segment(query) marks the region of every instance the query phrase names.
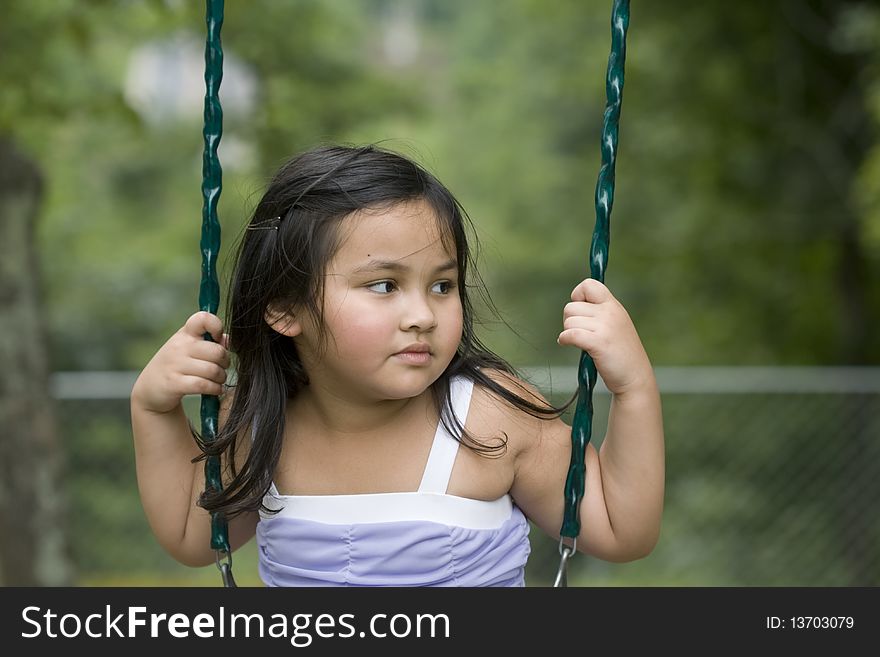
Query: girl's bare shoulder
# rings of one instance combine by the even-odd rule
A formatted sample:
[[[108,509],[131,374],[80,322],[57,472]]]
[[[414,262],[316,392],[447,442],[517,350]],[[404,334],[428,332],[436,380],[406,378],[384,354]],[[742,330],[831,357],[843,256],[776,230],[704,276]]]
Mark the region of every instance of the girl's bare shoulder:
[[[510,455],[514,457],[538,443],[547,423],[555,421],[552,415],[537,416],[525,408],[506,398],[502,392],[477,384],[474,389],[468,421],[468,428],[481,435],[503,433],[506,438]],[[484,374],[503,391],[539,408],[551,409],[549,402],[534,385],[513,374],[499,370],[483,370]]]

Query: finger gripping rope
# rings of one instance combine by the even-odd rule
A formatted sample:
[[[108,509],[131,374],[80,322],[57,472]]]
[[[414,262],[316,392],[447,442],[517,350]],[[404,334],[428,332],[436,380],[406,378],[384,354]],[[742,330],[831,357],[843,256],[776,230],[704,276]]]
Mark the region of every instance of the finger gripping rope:
[[[590,251],[590,270],[592,278],[603,282],[607,265],[610,233],[610,220],[614,195],[615,167],[618,137],[618,129],[624,82],[624,69],[626,49],[626,36],[629,20],[629,0],[614,0],[611,19],[612,41],[606,76],[606,102],[601,143],[602,164],[599,171],[595,195],[596,220]],[[578,397],[572,424],[572,446],[570,466],[564,489],[565,499],[563,524],[560,533],[561,537],[576,539],[580,532],[579,506],[584,494],[585,480],[585,449],[591,438],[593,411],[592,395],[598,375],[593,360],[585,351],[581,353],[578,371]]]

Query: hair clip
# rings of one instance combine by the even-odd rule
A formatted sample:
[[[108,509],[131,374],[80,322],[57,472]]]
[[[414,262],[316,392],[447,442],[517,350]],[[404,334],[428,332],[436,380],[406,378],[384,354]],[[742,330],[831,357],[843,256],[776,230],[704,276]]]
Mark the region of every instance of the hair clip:
[[[247,226],[246,230],[278,230],[280,224],[281,216],[277,216],[270,219],[255,223]]]

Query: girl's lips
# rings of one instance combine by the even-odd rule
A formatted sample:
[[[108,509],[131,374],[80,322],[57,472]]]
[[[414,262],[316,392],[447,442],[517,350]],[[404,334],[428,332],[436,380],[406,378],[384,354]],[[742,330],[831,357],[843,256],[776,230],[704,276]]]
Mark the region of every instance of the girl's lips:
[[[414,342],[398,352],[398,353],[411,352],[419,353],[420,352],[431,352],[430,346],[426,343],[422,342]]]
[[[420,365],[429,363],[432,357],[429,351],[414,351],[408,350],[394,354],[395,357],[409,364]]]

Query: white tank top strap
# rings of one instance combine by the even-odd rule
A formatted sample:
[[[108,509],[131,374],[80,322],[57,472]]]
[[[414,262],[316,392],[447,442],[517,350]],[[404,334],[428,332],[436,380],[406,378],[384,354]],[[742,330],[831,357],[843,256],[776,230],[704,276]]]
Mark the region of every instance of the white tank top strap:
[[[460,443],[457,438],[449,433],[443,423],[439,422],[418,491],[423,492],[445,494],[447,489]],[[473,381],[462,377],[457,377],[450,382],[450,396],[451,406],[458,421],[464,426],[467,417],[473,389]]]

